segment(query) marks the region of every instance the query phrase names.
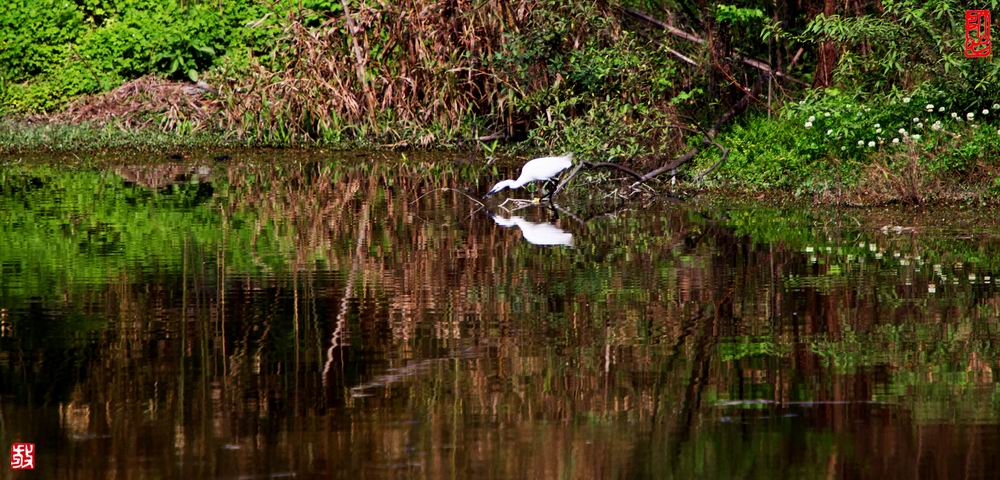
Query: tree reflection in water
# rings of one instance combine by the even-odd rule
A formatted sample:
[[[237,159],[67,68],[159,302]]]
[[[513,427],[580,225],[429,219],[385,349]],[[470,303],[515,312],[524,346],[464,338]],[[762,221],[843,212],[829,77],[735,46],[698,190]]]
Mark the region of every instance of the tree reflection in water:
[[[122,166],[124,160],[72,169],[40,164],[8,168],[0,180],[3,339],[0,365],[5,438],[37,442],[39,467],[55,477],[234,477],[260,475],[399,477],[724,477],[987,476],[997,468],[996,341],[1000,303],[994,281],[996,237],[978,234],[917,237],[858,227],[853,218],[796,208],[655,206],[556,228],[575,248],[536,248],[520,222],[523,239],[498,227],[454,190],[414,199],[431,188],[473,188],[479,175],[475,167],[365,159],[318,160],[290,154],[291,158],[251,157],[204,170],[196,164]]]

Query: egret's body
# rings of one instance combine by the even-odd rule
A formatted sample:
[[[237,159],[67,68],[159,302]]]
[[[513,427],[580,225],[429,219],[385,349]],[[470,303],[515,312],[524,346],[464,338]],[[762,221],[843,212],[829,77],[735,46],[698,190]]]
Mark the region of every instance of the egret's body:
[[[552,181],[559,173],[572,166],[572,154],[568,154],[563,156],[536,158],[526,163],[522,168],[520,176],[515,180],[504,180],[494,185],[486,195],[489,196],[497,193],[506,188],[516,189],[521,187],[528,183],[536,181]]]
[[[572,246],[573,240],[573,235],[549,223],[537,223],[528,221],[521,217],[517,216],[513,216],[509,218],[503,218],[492,214],[492,218],[496,224],[505,227],[517,226],[520,230],[524,239],[531,244],[545,246],[559,245]]]

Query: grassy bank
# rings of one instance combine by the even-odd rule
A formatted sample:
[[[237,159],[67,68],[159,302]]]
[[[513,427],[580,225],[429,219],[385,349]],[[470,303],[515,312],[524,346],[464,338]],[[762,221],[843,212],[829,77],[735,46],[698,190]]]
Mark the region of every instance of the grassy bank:
[[[88,152],[96,150],[123,149],[142,151],[152,151],[164,149],[210,148],[243,146],[241,142],[228,140],[219,132],[199,132],[186,134],[149,128],[131,129],[109,125],[47,123],[33,123],[10,121],[0,121],[0,155],[37,152],[62,152],[79,151]]]
[[[618,162],[643,172],[667,164],[694,148],[697,154],[677,169],[679,180],[693,180],[719,163],[701,185],[756,191],[777,189],[843,203],[923,202],[993,195],[1000,187],[995,179],[1000,139],[1000,65],[992,59],[966,59],[961,52],[965,35],[961,4],[952,1],[858,2],[769,2],[709,3],[699,7],[668,1],[612,0],[592,3],[542,0],[444,2],[440,1],[242,0],[18,0],[0,8],[0,151],[227,146],[287,146],[320,145],[344,148],[475,148],[486,157],[498,152],[574,151],[579,159]],[[720,148],[701,148],[707,135],[729,152],[723,163]],[[1000,2],[990,1],[983,6],[997,10]]]

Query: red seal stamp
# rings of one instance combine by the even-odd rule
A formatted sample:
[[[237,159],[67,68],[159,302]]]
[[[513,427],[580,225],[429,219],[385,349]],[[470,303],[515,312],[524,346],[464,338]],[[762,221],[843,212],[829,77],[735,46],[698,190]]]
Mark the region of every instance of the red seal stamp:
[[[15,470],[23,470],[34,469],[34,455],[35,447],[33,443],[19,443],[13,443],[11,449],[11,468]]]
[[[964,53],[967,58],[979,58],[991,56],[990,22],[990,14],[989,10],[966,10],[965,17],[966,36]]]

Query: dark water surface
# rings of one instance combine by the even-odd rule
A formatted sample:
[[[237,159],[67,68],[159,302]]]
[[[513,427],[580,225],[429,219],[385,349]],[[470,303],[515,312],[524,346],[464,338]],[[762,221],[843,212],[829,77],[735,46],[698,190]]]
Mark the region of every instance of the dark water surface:
[[[99,161],[5,160],[0,169],[0,451],[14,441],[35,442],[37,470],[23,478],[783,478],[994,478],[1000,470],[1000,344],[1000,300],[996,278],[1000,257],[995,211],[854,211],[662,200],[615,212],[615,205],[574,206],[557,215],[535,206],[493,219],[458,192],[436,188],[485,191],[479,164],[314,153],[194,158],[171,164],[127,157]]]

